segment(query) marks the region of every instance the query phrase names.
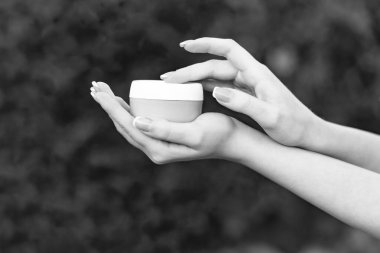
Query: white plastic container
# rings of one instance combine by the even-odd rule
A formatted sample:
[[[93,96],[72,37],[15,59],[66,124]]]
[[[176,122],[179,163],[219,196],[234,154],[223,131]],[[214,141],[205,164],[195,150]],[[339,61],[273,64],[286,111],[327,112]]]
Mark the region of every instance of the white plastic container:
[[[158,80],[136,80],[132,82],[130,90],[130,102],[131,112],[134,117],[139,116],[148,117],[154,119],[164,119],[175,122],[188,122],[192,121],[200,115],[202,111],[203,95],[203,89],[201,83],[187,83],[183,84],[175,83],[168,83]]]

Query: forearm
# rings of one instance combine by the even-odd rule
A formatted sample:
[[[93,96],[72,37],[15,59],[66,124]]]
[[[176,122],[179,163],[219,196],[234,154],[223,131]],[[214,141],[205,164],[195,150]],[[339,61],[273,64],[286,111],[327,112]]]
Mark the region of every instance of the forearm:
[[[322,120],[318,120],[318,123],[314,124],[311,136],[308,137],[308,141],[304,148],[310,150],[330,156],[376,172],[380,173],[380,157],[379,153],[380,147],[380,136],[365,131],[343,126]]]
[[[380,237],[380,175],[344,162],[323,155],[300,149],[283,146],[271,140],[265,136],[257,133],[246,127],[244,130],[239,132],[239,141],[233,149],[240,151],[236,153],[236,161],[240,162],[284,187],[318,207],[345,222],[355,227],[362,229],[375,235]]]

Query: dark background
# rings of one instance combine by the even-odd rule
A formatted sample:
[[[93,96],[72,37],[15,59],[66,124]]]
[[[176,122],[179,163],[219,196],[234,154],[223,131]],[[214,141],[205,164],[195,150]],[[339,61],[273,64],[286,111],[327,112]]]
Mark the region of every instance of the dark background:
[[[191,55],[177,46],[180,41],[204,36],[233,38],[251,52],[255,57],[269,66],[304,103],[320,116],[328,120],[380,133],[380,2],[376,0],[315,1],[309,0],[207,0],[180,1],[176,0],[149,1],[145,0],[0,0],[0,252],[125,252],[278,253],[380,252],[380,242],[367,235],[343,224],[247,168],[224,161],[210,160],[171,164],[158,166],[126,142],[117,132],[107,116],[92,99],[89,93],[91,81],[104,81],[110,84],[117,94],[127,99],[131,79],[157,79],[162,73],[210,58],[206,55]],[[205,110],[225,112],[207,94]]]

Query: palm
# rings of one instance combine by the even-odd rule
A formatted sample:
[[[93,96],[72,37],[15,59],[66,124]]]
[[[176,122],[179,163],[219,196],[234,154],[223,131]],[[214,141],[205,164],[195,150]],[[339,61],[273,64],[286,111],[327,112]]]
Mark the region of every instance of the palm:
[[[199,126],[200,132],[202,130],[203,138],[211,140],[207,142],[209,146],[218,145],[223,141],[230,136],[233,131],[235,123],[233,118],[220,113],[204,113],[197,118],[192,124],[195,124]]]
[[[171,131],[177,131],[177,134],[171,136],[177,135],[178,137],[178,132],[183,132],[179,135],[186,135],[186,142],[182,136],[182,138],[167,140],[169,139],[162,139],[162,136],[155,136],[151,135],[163,148],[159,150],[167,150],[167,153],[177,154],[166,160],[164,162],[183,161],[207,158],[213,158],[222,157],[228,155],[228,151],[225,148],[230,140],[235,128],[236,120],[223,114],[217,113],[204,113],[193,121],[188,123],[174,123],[175,130]],[[168,124],[173,124],[173,123],[168,122]],[[180,129],[184,126],[183,130]],[[167,133],[165,136],[169,136]]]

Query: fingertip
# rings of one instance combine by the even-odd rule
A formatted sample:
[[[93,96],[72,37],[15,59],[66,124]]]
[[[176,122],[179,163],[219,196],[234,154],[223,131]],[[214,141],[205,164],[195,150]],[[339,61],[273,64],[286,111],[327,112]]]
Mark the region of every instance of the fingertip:
[[[226,88],[215,87],[213,91],[212,96],[219,102],[226,103],[230,102],[234,94],[234,92],[232,89]]]
[[[169,71],[171,72],[167,72],[161,75],[160,74],[160,79],[165,81],[174,71]]]
[[[142,118],[141,116],[136,116],[133,121],[132,124],[134,128],[138,128],[136,126],[136,121]]]
[[[186,40],[180,43],[179,44],[180,47],[184,48],[189,42],[194,41],[192,40]]]
[[[163,80],[164,82],[169,83],[181,83],[176,76],[177,75],[170,73],[172,74],[170,74],[164,79]]]
[[[216,94],[217,90],[221,88],[217,87],[214,87],[212,90],[212,96],[217,99]]]

